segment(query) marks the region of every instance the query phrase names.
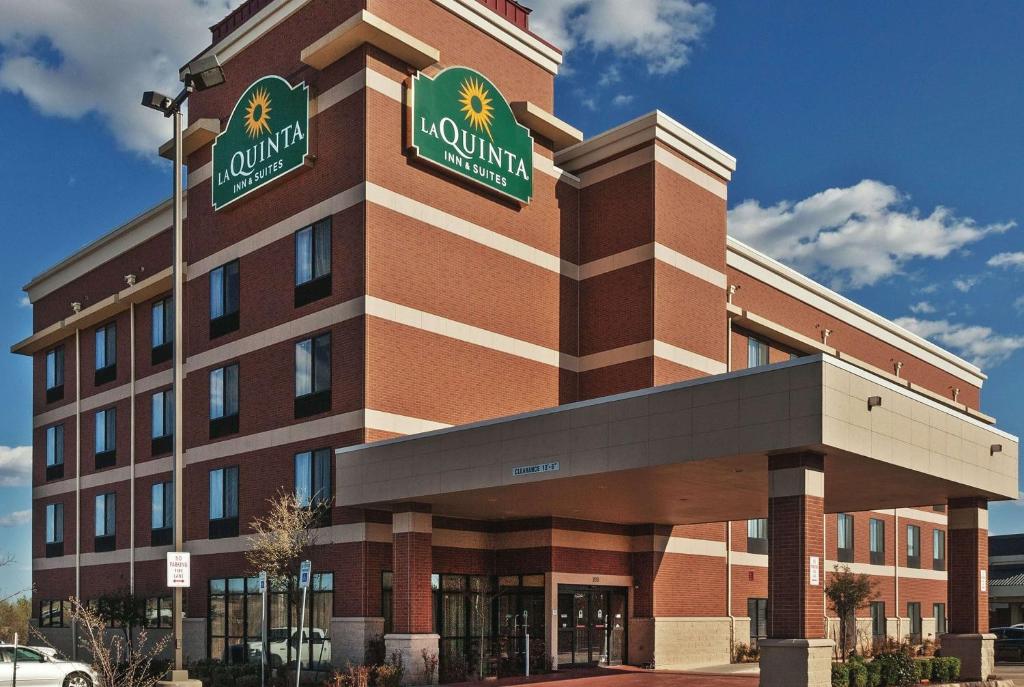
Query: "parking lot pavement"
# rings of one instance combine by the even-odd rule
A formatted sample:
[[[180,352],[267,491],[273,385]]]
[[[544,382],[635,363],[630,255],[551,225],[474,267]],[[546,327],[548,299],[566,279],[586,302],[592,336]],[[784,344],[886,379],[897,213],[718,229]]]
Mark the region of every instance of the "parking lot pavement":
[[[1009,679],[1013,679],[1017,685],[1024,687],[1024,663],[997,663],[995,669],[995,674],[1001,678]]]

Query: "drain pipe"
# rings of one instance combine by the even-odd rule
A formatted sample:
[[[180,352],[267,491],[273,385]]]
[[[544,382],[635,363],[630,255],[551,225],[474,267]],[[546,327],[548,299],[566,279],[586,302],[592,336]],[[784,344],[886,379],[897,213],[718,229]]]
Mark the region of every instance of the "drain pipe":
[[[899,533],[899,525],[898,508],[893,508],[894,522],[894,543],[893,547],[894,553],[894,595],[896,626],[896,638],[897,642],[901,641],[901,618],[899,608],[899,555],[898,551]]]
[[[733,658],[736,644],[735,637],[735,616],[733,612],[733,594],[732,571],[732,534],[733,528],[731,519],[726,524],[726,606],[727,616],[729,620],[730,662]]]

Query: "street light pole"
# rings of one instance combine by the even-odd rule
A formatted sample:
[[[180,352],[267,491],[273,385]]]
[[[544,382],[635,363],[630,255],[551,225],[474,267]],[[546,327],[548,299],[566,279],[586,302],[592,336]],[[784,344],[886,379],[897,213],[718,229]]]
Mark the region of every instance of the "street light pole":
[[[174,552],[184,552],[184,526],[183,483],[184,461],[183,401],[184,389],[184,267],[183,218],[184,195],[182,179],[183,167],[183,139],[181,106],[192,93],[217,86],[224,82],[224,72],[215,54],[195,59],[182,70],[181,78],[185,86],[175,99],[152,91],[144,93],[142,105],[161,112],[173,121],[173,193],[172,197],[173,249],[173,287],[172,296],[174,311],[173,364],[173,410],[174,414],[173,461],[174,510],[173,514]],[[184,670],[183,637],[183,593],[181,587],[174,587],[172,604],[174,649],[174,670],[171,681],[188,680]]]
[[[172,297],[174,309],[173,378],[173,407],[174,417],[173,458],[174,512],[173,527],[175,552],[182,552],[184,548],[183,470],[184,445],[183,439],[184,321],[183,315],[184,297],[183,211],[183,194],[182,179],[183,165],[182,114],[179,106],[172,113],[174,136],[173,185],[172,213],[174,242],[173,283]],[[183,588],[174,587],[172,605],[174,642],[174,670],[183,671]]]

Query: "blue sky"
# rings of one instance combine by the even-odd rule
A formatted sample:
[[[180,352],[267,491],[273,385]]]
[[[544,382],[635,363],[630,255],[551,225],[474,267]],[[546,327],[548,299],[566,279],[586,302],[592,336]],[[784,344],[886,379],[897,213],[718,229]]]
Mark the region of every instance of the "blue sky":
[[[591,135],[658,107],[739,159],[730,191],[731,232],[840,290],[846,295],[983,365],[990,375],[983,392],[983,408],[1015,435],[1023,431],[1024,287],[1024,139],[1019,116],[1024,110],[1024,52],[1018,48],[1024,5],[1010,2],[930,3],[691,2],[678,0],[532,0],[534,28],[567,48],[566,69],[557,81],[556,113]],[[169,194],[169,168],[150,152],[164,137],[166,122],[137,105],[142,89],[172,89],[175,68],[203,45],[208,27],[238,0],[167,3],[137,0],[106,0],[102,2],[10,0],[0,4],[0,223],[0,337],[7,345],[31,333],[30,314],[19,288],[38,272]],[[30,363],[19,356],[0,356],[0,484],[0,548],[16,555],[16,564],[0,570],[0,593],[29,584],[29,527],[22,513],[30,507],[25,448],[30,442]],[[1024,507],[1019,503],[993,506],[993,533],[1024,531]]]

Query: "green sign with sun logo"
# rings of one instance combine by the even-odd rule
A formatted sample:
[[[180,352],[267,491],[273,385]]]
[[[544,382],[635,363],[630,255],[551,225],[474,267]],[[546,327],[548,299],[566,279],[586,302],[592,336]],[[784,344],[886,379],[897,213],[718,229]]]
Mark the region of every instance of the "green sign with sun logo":
[[[212,201],[215,209],[219,210],[304,164],[308,153],[308,88],[304,82],[293,87],[284,79],[278,76],[265,76],[249,86],[236,103],[224,131],[216,137],[213,147]]]
[[[410,97],[411,115],[411,149],[416,156],[497,192],[528,204],[532,196],[533,166],[533,140],[528,128],[517,122],[508,103],[494,85],[478,72],[464,67],[449,67],[432,78],[419,73],[413,78]]]

